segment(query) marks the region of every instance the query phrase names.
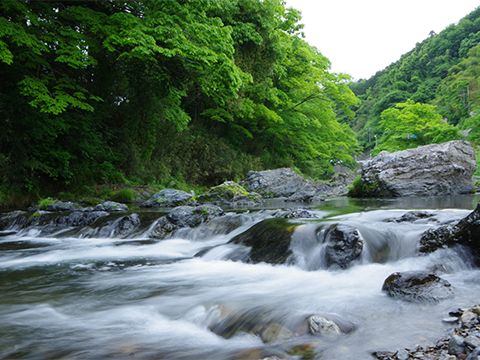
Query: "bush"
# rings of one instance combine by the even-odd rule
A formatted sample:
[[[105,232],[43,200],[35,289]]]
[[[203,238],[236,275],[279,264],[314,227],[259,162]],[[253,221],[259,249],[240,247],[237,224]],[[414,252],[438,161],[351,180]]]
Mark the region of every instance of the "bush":
[[[112,195],[111,198],[113,201],[125,203],[133,202],[135,194],[134,193],[132,189],[127,188],[123,188],[117,192]]]
[[[47,210],[48,206],[49,205],[55,203],[55,199],[54,201],[51,197],[46,197],[48,198],[41,199],[38,203],[39,208],[42,210]]]

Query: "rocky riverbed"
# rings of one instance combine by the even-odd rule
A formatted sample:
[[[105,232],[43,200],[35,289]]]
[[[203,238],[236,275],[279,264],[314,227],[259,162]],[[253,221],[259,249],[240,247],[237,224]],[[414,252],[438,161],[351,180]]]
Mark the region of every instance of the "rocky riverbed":
[[[410,349],[403,349],[396,351],[378,351],[373,353],[373,356],[381,360],[404,360],[413,359],[436,360],[480,360],[480,325],[479,321],[480,309],[480,305],[476,305],[470,308],[462,308],[450,312],[443,322],[447,324],[452,324],[452,327],[446,332],[444,337],[439,339],[434,345],[419,345]]]

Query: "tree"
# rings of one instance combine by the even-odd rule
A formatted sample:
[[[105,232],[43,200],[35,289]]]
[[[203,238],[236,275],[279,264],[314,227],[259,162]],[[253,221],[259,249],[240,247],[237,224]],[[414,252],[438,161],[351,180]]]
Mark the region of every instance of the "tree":
[[[412,99],[406,102],[397,104],[395,108],[384,110],[381,115],[380,127],[385,131],[380,140],[380,145],[375,149],[374,153],[378,153],[382,150],[393,151],[397,151],[415,147],[432,143],[440,143],[461,138],[461,136],[456,128],[446,122],[435,110],[435,106],[427,104],[415,103]]]

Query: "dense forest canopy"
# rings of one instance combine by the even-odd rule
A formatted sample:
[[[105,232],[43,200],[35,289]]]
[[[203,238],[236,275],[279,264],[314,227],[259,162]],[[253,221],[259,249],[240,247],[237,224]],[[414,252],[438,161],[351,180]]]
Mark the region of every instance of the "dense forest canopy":
[[[285,6],[284,0],[263,0],[49,1],[21,1],[5,0],[0,6],[0,207],[19,200],[17,196],[30,200],[67,190],[80,192],[97,184],[116,183],[146,184],[157,186],[212,186],[227,180],[241,180],[249,170],[288,167],[312,179],[330,179],[335,164],[355,167],[354,155],[361,152],[374,155],[383,150],[394,151],[463,137],[459,130],[469,130],[468,139],[477,145],[480,140],[480,7],[438,34],[432,33],[397,61],[370,78],[352,82],[348,75],[330,72],[330,60],[303,39],[300,11]]]
[[[143,1],[7,1],[0,2],[0,124],[0,194],[25,193],[53,193],[65,189],[105,182],[131,182],[162,185],[173,181],[205,186],[242,177],[250,170],[289,166],[313,178],[329,178],[335,163],[354,165],[352,154],[358,151],[355,135],[348,124],[337,122],[337,113],[353,117],[350,107],[360,102],[348,86],[349,76],[331,73],[329,60],[303,39],[300,13],[280,0],[169,0]]]
[[[438,34],[432,31],[428,37],[394,63],[369,78],[350,83],[350,87],[361,101],[360,106],[352,108],[357,115],[353,118],[345,118],[340,121],[350,125],[355,132],[362,148],[375,154],[382,150],[400,150],[407,147],[413,147],[427,143],[445,141],[459,137],[458,129],[472,129],[469,139],[473,141],[478,134],[477,125],[480,102],[478,62],[479,58],[478,46],[480,39],[480,8],[477,8],[458,22],[449,26]],[[434,106],[435,117],[444,119],[449,126],[442,126],[428,136],[419,129],[413,135],[401,127],[395,130],[382,126],[382,120],[398,110],[398,104],[405,104],[409,100],[420,106],[429,105]],[[379,139],[377,148],[371,139],[375,136]]]

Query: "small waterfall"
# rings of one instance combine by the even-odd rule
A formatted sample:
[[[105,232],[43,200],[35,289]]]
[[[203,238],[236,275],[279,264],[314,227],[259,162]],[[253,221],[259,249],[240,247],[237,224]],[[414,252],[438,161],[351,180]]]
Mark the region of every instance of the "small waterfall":
[[[77,226],[73,223],[81,214],[42,214],[38,219],[23,218],[0,234],[0,333],[0,359],[87,359],[94,360],[119,358],[188,360],[193,359],[299,358],[304,355],[316,360],[341,358],[346,360],[371,359],[371,351],[391,350],[434,342],[445,330],[441,321],[452,309],[477,303],[480,296],[479,270],[472,266],[469,253],[460,249],[447,249],[417,257],[416,246],[423,231],[465,217],[470,211],[461,209],[429,210],[433,217],[411,222],[390,221],[402,217],[408,210],[390,208],[366,211],[356,205],[354,209],[330,208],[317,212],[318,218],[276,218],[282,211],[266,209],[258,211],[232,212],[196,227],[176,229],[163,238],[155,238],[155,229],[164,213],[125,213],[100,216],[92,223]],[[455,289],[455,298],[431,305],[391,299],[381,290],[384,280],[394,272],[435,269]],[[260,230],[264,224],[280,230],[281,239],[290,242],[285,263],[249,262],[251,246],[232,242],[234,238]],[[361,255],[345,268],[329,267],[326,260],[330,231],[340,225],[356,230],[364,245]],[[313,333],[306,321],[313,318],[316,326],[323,319],[336,323],[342,334]],[[308,351],[302,355],[297,349]]]

